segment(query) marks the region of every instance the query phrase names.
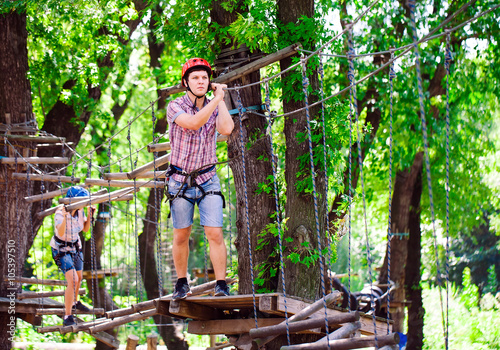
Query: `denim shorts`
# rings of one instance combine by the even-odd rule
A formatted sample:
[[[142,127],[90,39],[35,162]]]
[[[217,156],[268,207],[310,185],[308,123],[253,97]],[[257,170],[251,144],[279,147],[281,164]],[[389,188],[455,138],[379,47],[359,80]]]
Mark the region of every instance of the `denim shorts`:
[[[52,249],[52,255],[57,265],[61,270],[64,273],[73,269],[79,271],[83,270],[83,252],[61,252],[53,248]]]
[[[202,226],[215,227],[223,227],[223,200],[220,195],[212,194],[207,194],[201,201],[197,201],[203,196],[201,191],[198,187],[195,186],[185,189],[184,196],[192,200],[188,200],[179,196],[174,199],[171,203],[171,212],[173,220],[173,228],[180,229],[193,225],[194,203],[198,203],[200,218],[200,223]],[[182,194],[187,185],[170,178],[168,184],[169,194],[173,196]],[[216,174],[212,178],[200,185],[205,192],[212,191],[221,191],[221,186]]]

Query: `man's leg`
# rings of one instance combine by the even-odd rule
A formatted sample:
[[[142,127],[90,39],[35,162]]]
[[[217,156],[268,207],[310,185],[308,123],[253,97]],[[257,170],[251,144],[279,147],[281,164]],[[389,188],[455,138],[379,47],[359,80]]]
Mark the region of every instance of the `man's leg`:
[[[173,243],[172,254],[177,275],[177,278],[187,278],[187,274],[189,251],[189,239],[191,232],[192,225],[186,228],[178,229],[174,228],[173,231],[174,235],[173,239]]]
[[[226,275],[227,253],[225,242],[224,243],[222,228],[220,227],[213,227],[205,226],[204,229],[209,243],[210,251],[210,257],[214,269],[215,275],[216,280],[225,280]]]

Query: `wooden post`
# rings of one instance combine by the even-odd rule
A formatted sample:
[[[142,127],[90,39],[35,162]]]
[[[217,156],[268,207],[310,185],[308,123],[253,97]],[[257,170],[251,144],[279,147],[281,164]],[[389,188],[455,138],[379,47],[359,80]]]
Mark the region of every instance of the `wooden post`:
[[[138,313],[121,317],[115,319],[89,328],[89,334],[93,334],[110,329],[114,328],[121,325],[135,321],[143,320],[157,314],[157,309],[153,309],[142,313]]]
[[[25,201],[29,203],[38,201],[43,200],[51,199],[52,198],[65,195],[68,191],[70,187],[66,187],[68,188],[63,188],[53,191],[41,194],[28,197],[24,197]],[[81,185],[81,187],[86,188],[89,186],[83,185]]]
[[[61,291],[37,292],[24,292],[17,294],[17,299],[19,300],[37,298],[49,297],[58,296],[64,296],[65,291],[63,290]],[[78,293],[79,295],[83,295],[86,293],[86,289],[82,288],[80,288]]]
[[[17,163],[18,164],[27,164],[25,163],[34,164],[69,164],[69,158],[65,157],[26,157],[23,153],[23,158],[17,157],[17,160],[15,157],[1,158],[0,163],[5,164],[13,165]]]
[[[126,349],[124,350],[135,350],[137,346],[139,341],[139,337],[135,335],[131,334],[130,334],[127,339]]]
[[[158,336],[153,334],[147,336],[147,350],[157,350]]]
[[[9,278],[5,277],[5,282],[11,281],[19,283],[28,284],[42,285],[63,286],[67,286],[67,281],[63,280],[42,279],[22,277],[17,276],[13,278]]]

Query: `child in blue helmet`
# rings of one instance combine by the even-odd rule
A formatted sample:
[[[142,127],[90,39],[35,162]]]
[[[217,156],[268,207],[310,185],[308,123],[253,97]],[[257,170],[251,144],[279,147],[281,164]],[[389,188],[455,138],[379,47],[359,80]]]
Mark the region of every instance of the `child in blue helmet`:
[[[90,227],[95,207],[90,206],[88,210],[88,216],[86,216],[83,208],[68,212],[63,205],[55,214],[55,231],[50,243],[54,260],[58,266],[63,272],[68,283],[65,293],[65,314],[63,324],[65,326],[77,324],[72,315],[72,310],[89,311],[89,309],[78,300],[78,293],[82,279],[83,261],[82,245],[79,234],[82,231],[87,232]],[[79,186],[73,186],[67,192],[66,197],[71,198],[84,197],[88,197],[90,192]]]

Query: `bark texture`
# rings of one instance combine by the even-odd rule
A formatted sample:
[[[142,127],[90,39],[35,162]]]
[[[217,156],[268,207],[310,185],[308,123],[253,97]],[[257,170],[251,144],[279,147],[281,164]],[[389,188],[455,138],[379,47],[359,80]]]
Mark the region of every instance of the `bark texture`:
[[[32,189],[23,181],[14,181],[11,176],[14,172],[23,171],[21,166],[0,165],[0,205],[2,209],[0,213],[0,297],[15,298],[15,294],[21,289],[4,281],[5,277],[21,276],[26,258],[34,238],[30,214],[32,205],[22,200]],[[27,46],[26,15],[22,13],[11,12],[0,16],[0,123],[5,125],[7,121],[6,114],[10,114],[10,124],[22,123],[33,120],[30,83],[27,77],[28,67]],[[10,349],[12,338],[15,332],[16,313],[0,313],[0,349]],[[32,150],[35,145],[28,143],[13,143],[18,145],[12,147],[11,153],[16,151],[25,156],[33,156],[32,152],[23,153],[24,149]],[[8,156],[9,148],[6,144],[0,150],[0,156]],[[14,327],[9,326],[13,323]]]

